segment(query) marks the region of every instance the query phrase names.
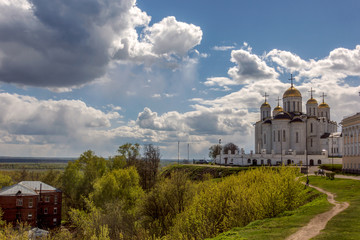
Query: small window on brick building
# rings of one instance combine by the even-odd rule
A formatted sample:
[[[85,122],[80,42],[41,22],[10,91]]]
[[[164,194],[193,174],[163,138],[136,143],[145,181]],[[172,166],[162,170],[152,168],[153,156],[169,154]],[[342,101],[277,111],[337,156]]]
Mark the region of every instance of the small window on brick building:
[[[48,208],[44,208],[44,214],[48,214]]]
[[[53,218],[53,224],[56,225],[57,223],[57,218]]]
[[[33,207],[33,200],[34,199],[30,198],[28,203],[28,207],[31,208]]]
[[[28,220],[32,220],[32,213],[28,213]]]
[[[57,207],[54,207],[53,214],[57,214]]]
[[[50,196],[45,196],[45,202],[50,202]]]
[[[16,201],[16,206],[22,206],[23,204],[23,199],[21,198],[17,198]]]
[[[57,204],[58,200],[58,196],[56,194],[54,197],[54,203]]]

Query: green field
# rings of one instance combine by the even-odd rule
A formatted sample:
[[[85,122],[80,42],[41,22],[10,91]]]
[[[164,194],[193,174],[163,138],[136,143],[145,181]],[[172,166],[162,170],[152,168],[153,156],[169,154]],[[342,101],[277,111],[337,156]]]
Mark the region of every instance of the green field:
[[[348,208],[339,214],[329,221],[326,227],[321,234],[314,238],[315,240],[324,239],[329,240],[336,239],[340,239],[344,240],[349,239],[360,239],[360,181],[356,180],[343,179],[327,180],[325,178],[317,177],[310,177],[310,183],[314,185],[336,194],[335,200],[342,202],[347,201],[350,205]]]
[[[354,180],[336,178],[335,180],[329,180],[323,177],[310,176],[309,178],[311,184],[319,187],[325,190],[336,194],[336,200],[340,202],[347,201],[350,205],[348,208],[329,221],[322,233],[313,239],[320,240],[320,239],[333,240],[359,239],[360,233],[360,181]],[[311,202],[293,211],[285,213],[275,218],[262,220],[253,222],[242,228],[235,228],[212,239],[218,240],[233,239],[283,239],[295,232],[301,227],[305,225],[316,215],[330,209],[332,205],[327,202],[325,194]]]
[[[308,223],[314,216],[318,214],[326,211],[330,209],[332,205],[326,200],[326,195],[319,193],[314,189],[311,194],[315,194],[315,199],[301,207],[293,211],[288,211],[275,218],[270,218],[262,220],[255,221],[242,228],[235,228],[220,235],[212,239],[215,240],[233,240],[237,239],[266,240],[284,239],[294,233],[300,228]]]
[[[63,170],[66,168],[67,164],[68,163],[0,163],[0,169],[3,170],[48,170]]]

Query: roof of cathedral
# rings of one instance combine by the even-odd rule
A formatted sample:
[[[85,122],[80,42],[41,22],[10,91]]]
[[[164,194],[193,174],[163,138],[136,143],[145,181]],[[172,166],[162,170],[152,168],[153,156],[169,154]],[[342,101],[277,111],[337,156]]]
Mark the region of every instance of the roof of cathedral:
[[[292,86],[288,89],[287,89],[283,95],[283,98],[292,97],[301,97],[301,95],[300,91],[295,88],[295,87]]]
[[[324,102],[323,102],[317,107],[322,108],[330,108],[328,104]]]
[[[268,118],[265,122],[264,120],[264,124],[271,124],[273,122],[269,119]]]
[[[273,119],[275,120],[276,119],[289,119],[291,120],[292,118],[290,114],[286,112],[282,112],[278,113]]]
[[[292,120],[291,119],[290,123],[297,122],[302,122],[304,121],[299,118],[296,118]]]
[[[307,104],[318,104],[317,100],[311,97],[307,102]]]

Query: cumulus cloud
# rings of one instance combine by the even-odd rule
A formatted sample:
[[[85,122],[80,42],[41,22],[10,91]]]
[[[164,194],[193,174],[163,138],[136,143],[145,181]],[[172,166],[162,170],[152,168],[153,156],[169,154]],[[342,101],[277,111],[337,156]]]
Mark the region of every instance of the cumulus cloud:
[[[280,75],[273,68],[268,66],[264,60],[263,60],[255,54],[253,54],[246,50],[241,49],[237,50],[233,50],[231,53],[231,62],[235,63],[238,65],[233,67],[228,70],[228,74],[232,79],[236,80],[240,83],[257,80],[268,79],[272,79],[277,77]]]
[[[151,43],[153,52],[156,54],[174,54],[178,55],[183,56],[191,49],[200,43],[202,38],[202,32],[200,27],[182,22],[179,22],[172,16],[165,18],[158,23],[156,23],[146,29],[145,34],[145,39]]]
[[[290,52],[275,49],[270,51],[266,56],[268,58],[272,61],[277,64],[281,67],[290,72],[298,72],[300,77],[312,78],[327,77],[333,78],[334,76],[339,79],[349,76],[360,76],[360,45],[356,45],[355,49],[337,48],[331,51],[328,56],[322,59],[317,60],[311,59],[306,61],[302,59],[298,56]]]
[[[61,91],[77,86],[81,86],[104,76],[112,60],[124,63],[135,63],[149,65],[159,62],[161,63],[181,61],[181,57],[185,56],[188,51],[200,43],[202,36],[202,32],[200,28],[191,24],[176,21],[175,17],[166,17],[161,21],[150,26],[151,17],[136,6],[136,0],[108,0],[104,1],[96,0],[65,1],[24,0],[2,1],[0,5],[0,81],[9,83],[45,87]],[[144,29],[141,35],[137,34],[139,29]]]
[[[0,117],[0,127],[1,131],[7,132],[8,136],[13,135],[15,138],[27,136],[33,137],[36,136],[74,136],[80,132],[104,127],[107,128],[111,126],[110,120],[119,118],[121,116],[116,112],[105,113],[92,107],[88,107],[84,102],[77,100],[61,100],[57,101],[51,100],[39,100],[33,97],[4,93],[0,93],[0,110],[2,113]]]
[[[277,50],[279,49],[273,49],[265,56],[270,59],[274,62],[280,66],[287,69],[291,72],[297,71],[300,69],[305,69],[309,67],[310,63],[302,59],[298,56],[297,55],[287,51]]]

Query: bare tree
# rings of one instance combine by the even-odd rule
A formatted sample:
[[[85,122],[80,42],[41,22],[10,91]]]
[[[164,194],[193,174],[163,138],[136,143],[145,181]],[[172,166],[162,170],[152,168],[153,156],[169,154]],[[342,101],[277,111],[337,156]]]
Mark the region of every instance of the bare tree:
[[[231,154],[235,154],[236,149],[237,151],[239,150],[238,146],[233,143],[229,142],[231,143],[227,143],[224,147],[223,153],[224,152],[226,155],[230,149],[231,150]]]

